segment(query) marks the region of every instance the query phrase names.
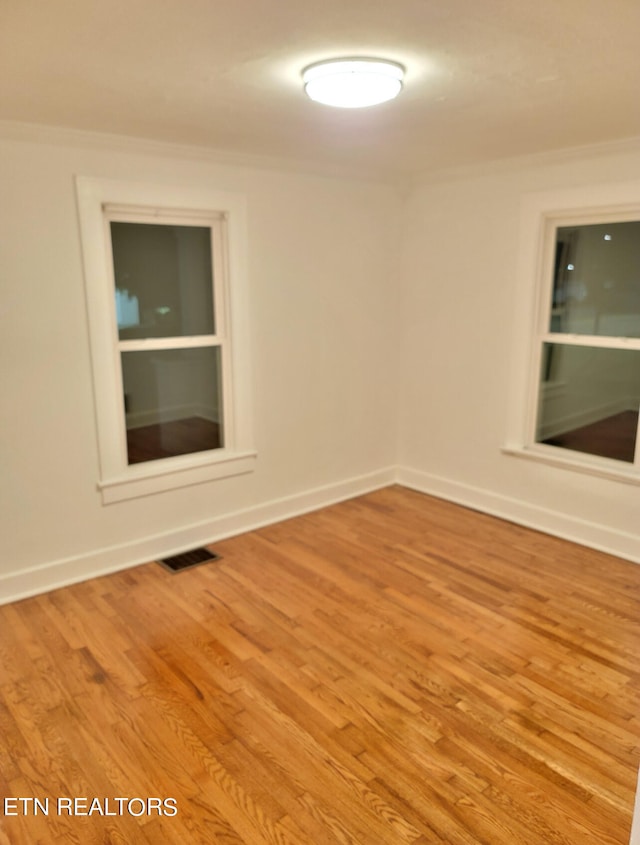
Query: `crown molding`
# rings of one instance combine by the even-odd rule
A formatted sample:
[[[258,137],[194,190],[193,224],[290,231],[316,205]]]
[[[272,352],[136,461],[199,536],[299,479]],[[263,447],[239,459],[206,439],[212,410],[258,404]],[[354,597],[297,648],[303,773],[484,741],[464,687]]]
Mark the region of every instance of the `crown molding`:
[[[244,153],[205,146],[175,143],[153,139],[44,124],[0,120],[0,139],[17,142],[79,148],[187,160],[247,169],[282,172],[360,182],[369,182],[393,185],[398,182],[398,174],[377,169],[295,158]]]
[[[486,175],[515,172],[528,168],[560,166],[587,159],[597,159],[609,156],[640,154],[640,135],[634,137],[595,144],[577,146],[463,164],[455,166],[426,168],[415,175],[414,184],[424,184],[468,179]]]
[[[174,143],[160,140],[43,124],[4,120],[0,120],[0,138],[19,142],[81,148],[203,162],[245,169],[281,172],[359,182],[380,183],[396,187],[409,194],[417,185],[469,179],[494,174],[515,172],[528,168],[565,165],[580,160],[640,154],[640,136],[595,144],[578,146],[443,167],[436,165],[409,172],[377,169],[306,159],[244,153],[205,146]]]

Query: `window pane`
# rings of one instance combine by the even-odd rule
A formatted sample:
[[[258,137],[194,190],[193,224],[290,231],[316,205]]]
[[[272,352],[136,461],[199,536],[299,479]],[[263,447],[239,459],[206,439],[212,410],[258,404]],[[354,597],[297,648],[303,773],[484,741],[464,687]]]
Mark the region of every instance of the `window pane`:
[[[573,346],[553,343],[544,345],[543,363],[540,390],[540,406],[536,441],[576,451],[633,463],[640,402],[640,351]]]
[[[217,346],[192,349],[123,352],[121,356],[122,364],[129,464],[153,460],[219,448],[223,447],[223,417],[220,366],[220,350]]]
[[[111,234],[116,294],[116,308],[120,340],[140,338],[215,334],[211,247],[211,231],[209,227],[203,227],[117,222],[111,221]]]
[[[565,227],[557,229],[553,303],[549,331],[579,334],[640,337],[640,221],[620,223]]]

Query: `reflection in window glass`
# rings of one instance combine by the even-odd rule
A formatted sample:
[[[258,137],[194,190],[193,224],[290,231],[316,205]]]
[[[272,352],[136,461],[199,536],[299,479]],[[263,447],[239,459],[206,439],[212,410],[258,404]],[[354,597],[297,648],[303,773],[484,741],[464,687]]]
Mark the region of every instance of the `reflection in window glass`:
[[[128,463],[132,464],[223,447],[223,417],[219,347],[202,347],[190,349],[121,352],[128,450]]]
[[[640,337],[640,221],[557,228],[554,276],[553,302],[549,330],[554,332],[619,337]]]
[[[113,255],[117,320],[120,340],[159,337],[171,337],[215,334],[211,242],[211,229],[207,227],[121,222],[112,221],[110,225]]]
[[[545,343],[540,388],[540,400],[536,441],[542,443],[593,455],[629,462],[634,461],[640,402],[640,351]]]

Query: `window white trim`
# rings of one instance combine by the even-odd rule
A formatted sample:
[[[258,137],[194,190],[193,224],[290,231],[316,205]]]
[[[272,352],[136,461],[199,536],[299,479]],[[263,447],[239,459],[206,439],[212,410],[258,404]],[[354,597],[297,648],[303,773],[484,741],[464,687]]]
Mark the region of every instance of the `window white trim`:
[[[249,303],[246,269],[246,204],[242,195],[199,187],[122,182],[77,176],[76,183],[83,257],[94,386],[94,398],[100,465],[97,485],[105,504],[248,472],[253,469],[256,457],[253,442],[251,407]],[[167,223],[198,219],[206,221],[206,225],[224,226],[223,252],[214,256],[214,261],[225,263],[213,271],[218,280],[226,280],[226,291],[215,285],[217,323],[215,336],[188,338],[180,345],[193,346],[228,344],[228,354],[223,356],[223,381],[225,417],[225,448],[128,466],[126,461],[119,351],[150,348],[149,341],[128,341],[116,343],[117,335],[110,239],[106,217],[140,222],[145,214],[150,222]],[[152,340],[153,348],[171,348],[172,340],[162,338]]]
[[[510,400],[508,410],[507,433],[502,452],[507,455],[524,457],[560,467],[633,484],[640,484],[640,430],[636,446],[635,465],[583,453],[560,449],[535,442],[542,341],[546,340],[561,344],[628,349],[640,349],[640,338],[607,338],[545,332],[539,327],[548,325],[552,292],[552,272],[555,242],[554,234],[557,227],[640,220],[640,181],[636,181],[530,194],[524,198],[521,209],[519,251],[516,280],[516,298]]]
[[[575,452],[575,459],[556,448],[542,444],[534,444],[530,447],[514,446],[503,446],[500,451],[505,455],[522,458],[564,469],[572,470],[590,475],[633,485],[640,485],[640,474],[629,464],[630,470],[621,462]]]

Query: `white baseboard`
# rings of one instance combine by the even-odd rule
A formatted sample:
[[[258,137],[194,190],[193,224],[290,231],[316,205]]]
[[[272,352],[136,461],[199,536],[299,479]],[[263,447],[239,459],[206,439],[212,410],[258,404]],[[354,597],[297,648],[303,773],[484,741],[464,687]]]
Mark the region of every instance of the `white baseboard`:
[[[395,480],[395,468],[391,467],[376,472],[271,501],[261,505],[227,514],[173,531],[142,538],[133,542],[104,548],[82,555],[55,561],[0,577],[0,604],[8,603],[144,563],[176,554],[192,548],[217,542],[223,539],[312,511],[392,484]]]
[[[396,483],[418,491],[432,495],[545,533],[624,558],[640,564],[640,535],[615,530],[603,524],[593,523],[480,488],[405,467],[397,467]]]
[[[588,522],[483,489],[404,467],[390,467],[376,472],[271,501],[253,508],[245,509],[191,525],[178,530],[145,537],[130,543],[103,548],[87,554],[55,561],[0,577],[0,604],[11,602],[178,553],[198,546],[211,544],[235,535],[319,509],[396,483],[540,531],[640,563],[640,540],[638,536],[614,530],[607,526]]]

